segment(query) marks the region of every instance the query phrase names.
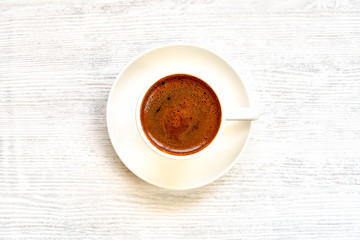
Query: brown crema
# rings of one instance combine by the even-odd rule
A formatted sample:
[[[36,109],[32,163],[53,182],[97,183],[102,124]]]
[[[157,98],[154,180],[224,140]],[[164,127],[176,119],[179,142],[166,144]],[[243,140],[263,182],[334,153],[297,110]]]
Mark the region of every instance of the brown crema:
[[[209,145],[215,137],[218,132],[221,122],[221,108],[218,98],[215,93],[207,83],[196,77],[185,74],[174,74],[161,79],[152,85],[146,93],[142,101],[140,109],[140,119],[142,127],[147,137],[154,146],[166,153],[174,155],[189,155],[200,151]]]

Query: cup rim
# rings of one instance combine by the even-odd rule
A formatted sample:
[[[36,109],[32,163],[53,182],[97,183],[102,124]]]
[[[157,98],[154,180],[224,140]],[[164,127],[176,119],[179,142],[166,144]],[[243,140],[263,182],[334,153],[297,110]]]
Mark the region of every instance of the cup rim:
[[[221,96],[211,83],[196,75],[196,74],[184,72],[175,72],[164,76],[158,79],[152,79],[147,82],[144,87],[140,93],[136,104],[135,113],[135,119],[138,132],[142,139],[146,144],[151,149],[156,153],[162,156],[170,159],[181,160],[186,160],[195,158],[200,156],[207,152],[214,147],[219,138],[223,131],[226,119],[222,102]],[[185,155],[173,155],[162,151],[153,145],[144,132],[140,118],[140,110],[143,98],[151,86],[157,81],[164,77],[170,76],[174,74],[180,74],[189,75],[197,78],[203,81],[211,87],[218,99],[220,105],[221,111],[221,121],[217,133],[211,142],[206,147],[199,151],[191,154]]]

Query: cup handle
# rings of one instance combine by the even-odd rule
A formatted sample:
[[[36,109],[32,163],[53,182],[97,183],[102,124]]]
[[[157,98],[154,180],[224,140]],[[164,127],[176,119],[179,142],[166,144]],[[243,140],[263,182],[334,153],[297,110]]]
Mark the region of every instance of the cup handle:
[[[226,121],[248,121],[257,120],[259,117],[259,113],[252,108],[242,107],[235,107],[237,108],[232,108],[230,112],[225,116]]]

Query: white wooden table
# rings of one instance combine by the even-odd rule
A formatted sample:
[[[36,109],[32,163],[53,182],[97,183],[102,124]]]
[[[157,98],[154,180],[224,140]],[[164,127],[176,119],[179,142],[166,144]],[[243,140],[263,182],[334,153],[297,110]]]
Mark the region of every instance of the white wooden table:
[[[171,3],[163,1],[69,1],[0,1],[0,239],[24,238],[29,239],[88,239],[360,239],[360,1],[341,1],[311,0],[289,1],[206,1],[178,0]],[[246,83],[263,117],[255,123],[248,146],[239,162],[224,176],[206,187],[185,191],[171,191],[152,186],[133,175],[122,163],[114,151],[108,137],[105,118],[107,98],[111,87],[117,75],[129,61],[144,51],[171,42],[184,42],[203,46],[215,50],[234,65]]]

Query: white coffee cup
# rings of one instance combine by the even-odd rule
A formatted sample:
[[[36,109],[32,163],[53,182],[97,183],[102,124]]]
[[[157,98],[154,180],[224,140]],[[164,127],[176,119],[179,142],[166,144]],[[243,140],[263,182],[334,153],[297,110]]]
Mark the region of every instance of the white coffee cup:
[[[171,73],[160,78],[155,77],[145,85],[144,89],[142,90],[138,99],[135,111],[135,116],[137,128],[140,135],[143,140],[147,145],[151,149],[158,154],[166,158],[182,160],[198,157],[208,151],[215,146],[222,132],[228,121],[250,121],[258,119],[259,116],[257,112],[252,108],[233,106],[224,106],[224,96],[225,92],[222,92],[221,84],[219,84],[219,80],[214,79],[210,76],[200,76],[191,72],[186,72],[182,71],[182,72]],[[208,146],[197,152],[191,154],[185,155],[175,155],[167,153],[162,151],[158,148],[149,140],[144,131],[142,125],[140,118],[141,107],[143,99],[145,95],[151,86],[157,81],[162,78],[174,74],[184,74],[193,76],[200,79],[206,83],[210,86],[217,96],[220,104],[222,114],[221,115],[221,121],[220,126],[217,133],[215,137]]]

